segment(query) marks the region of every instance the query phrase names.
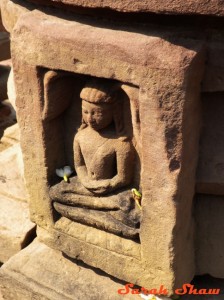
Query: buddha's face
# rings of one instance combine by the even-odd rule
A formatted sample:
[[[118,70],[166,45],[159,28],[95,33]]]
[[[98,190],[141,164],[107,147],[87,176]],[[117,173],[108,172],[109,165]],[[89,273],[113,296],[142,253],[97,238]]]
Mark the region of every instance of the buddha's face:
[[[113,119],[113,112],[112,105],[107,103],[103,103],[97,104],[88,102],[84,100],[82,102],[82,116],[84,121],[88,126],[97,131],[105,128],[112,123]]]

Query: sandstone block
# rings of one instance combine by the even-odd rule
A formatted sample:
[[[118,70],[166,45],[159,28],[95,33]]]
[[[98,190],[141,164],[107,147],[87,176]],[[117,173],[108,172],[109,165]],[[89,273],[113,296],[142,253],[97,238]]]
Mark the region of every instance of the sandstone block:
[[[145,1],[139,0],[134,1],[128,0],[118,0],[114,1],[108,0],[103,1],[97,0],[95,1],[87,0],[28,0],[31,2],[44,5],[61,5],[68,6],[76,8],[90,8],[94,9],[98,8],[103,9],[110,9],[121,12],[150,12],[162,14],[196,14],[209,15],[224,16],[224,10],[223,6],[221,2],[217,0],[212,0],[206,3],[202,0],[195,1],[191,0],[186,1],[180,0],[169,1],[167,0],[162,2],[157,0],[143,0]]]
[[[4,133],[1,139],[2,148],[4,148],[4,149],[19,143],[20,139],[20,133],[18,123],[15,124],[11,126],[10,126],[4,130]]]
[[[83,264],[76,261],[72,261],[63,256],[60,252],[52,249],[41,243],[36,240],[30,245],[19,253],[11,258],[0,270],[0,286],[4,298],[8,300],[28,300],[32,299],[51,300],[64,300],[71,299],[76,300],[88,298],[93,300],[97,299],[101,300],[136,299],[136,295],[120,295],[116,292],[122,288],[125,283],[114,280],[98,270],[94,270]]]
[[[7,148],[0,152],[0,159],[1,163],[0,168],[0,194],[5,195],[10,198],[19,200],[23,201],[27,201],[28,197],[23,176],[23,163],[20,145],[21,144],[17,143],[12,146]],[[7,138],[5,137],[3,141]]]
[[[7,261],[9,258],[18,252],[28,244],[35,236],[35,224],[30,221],[29,217],[29,213],[28,204],[25,202],[18,201],[14,199],[8,197],[0,193],[0,261],[3,262]]]
[[[211,92],[222,91],[224,86],[224,76],[223,78],[224,62],[222,58],[224,55],[224,50],[223,45],[224,35],[222,30],[212,29],[211,30],[211,26],[204,27],[203,33],[195,31],[194,27],[186,32],[186,29],[180,25],[179,32],[178,34],[182,34],[186,35],[191,34],[193,38],[197,35],[201,40],[207,50],[207,69],[206,67],[202,83],[202,91]],[[38,5],[36,5],[22,1],[16,3],[10,0],[1,0],[2,17],[3,19],[4,25],[7,29],[7,31],[11,32],[16,24],[17,20],[21,17],[28,12],[38,8]],[[70,2],[58,0],[59,1],[49,1],[49,5],[59,5],[59,10],[61,17],[63,13],[62,14],[61,6],[66,5],[66,10],[75,7],[75,11],[78,8],[82,10],[94,8],[97,2],[87,1],[81,0],[77,0],[77,3],[73,2],[74,6]],[[44,1],[38,0],[30,0],[35,2],[37,4],[48,4],[45,0]],[[104,7],[105,3],[101,1],[98,5]],[[116,7],[116,2],[112,2],[111,5]],[[210,3],[211,7],[215,7],[215,3]],[[139,8],[144,3],[142,2],[138,4]],[[206,8],[209,4],[204,4],[203,7]],[[190,5],[196,5],[196,2],[190,4]],[[161,8],[163,4],[159,3],[159,5]],[[137,5],[132,2],[132,5],[136,6]],[[164,31],[168,30],[164,26]],[[107,15],[106,11],[103,16]],[[151,5],[148,2],[147,5]],[[127,6],[131,8],[131,5]],[[181,4],[180,7],[184,7]],[[173,29],[177,31],[177,28]],[[64,16],[66,19],[66,14]],[[198,7],[198,1],[197,4]]]
[[[3,25],[8,32],[11,32],[16,23],[17,20],[20,15],[24,14],[29,11],[30,6],[33,6],[31,5],[27,5],[27,3],[25,1],[23,7],[20,3],[16,3],[10,0],[1,0],[0,4],[2,20]]]
[[[174,287],[191,280],[194,274],[193,222],[191,211],[194,192],[199,136],[200,91],[204,62],[203,46],[200,40],[184,40],[182,36],[175,35],[175,44],[170,37],[170,32],[165,33],[158,30],[151,32],[142,29],[138,31],[121,28],[114,29],[84,24],[47,15],[37,11],[28,13],[18,20],[12,36],[12,46],[14,74],[17,96],[18,119],[21,130],[21,143],[23,151],[25,167],[25,176],[31,199],[31,217],[39,226],[39,238],[46,243],[62,251],[71,257],[77,258],[118,278],[150,288],[156,288],[163,283],[171,294]],[[74,135],[80,125],[81,113],[80,92],[89,77],[118,81],[128,100],[129,108],[125,116],[133,133],[139,166],[136,170],[136,181],[142,189],[142,203],[143,217],[140,227],[140,240],[128,240],[119,234],[114,238],[112,233],[105,231],[102,235],[100,229],[83,227],[85,234],[75,231],[82,226],[70,226],[68,220],[62,220],[60,215],[54,210],[48,188],[58,181],[54,170],[62,166],[74,165],[73,146]],[[128,250],[131,243],[135,243],[132,250]],[[24,41],[30,45],[24,48]],[[102,238],[96,239],[97,234]]]
[[[23,164],[21,150],[19,143],[19,132],[18,123],[13,126],[9,127],[4,130],[4,134],[0,141],[0,159],[1,163],[0,170],[0,245],[0,261],[4,262],[27,245],[35,236],[35,224],[30,221],[28,204],[24,202],[28,200],[28,199],[23,176]],[[1,121],[1,131],[4,127]],[[8,65],[9,61],[4,63]]]

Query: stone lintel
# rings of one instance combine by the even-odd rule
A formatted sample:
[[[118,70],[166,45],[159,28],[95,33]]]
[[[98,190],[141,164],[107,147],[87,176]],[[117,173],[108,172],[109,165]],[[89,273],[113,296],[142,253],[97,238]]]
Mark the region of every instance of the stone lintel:
[[[204,41],[207,48],[207,68],[206,68],[202,84],[202,91],[211,92],[222,91],[224,86],[224,79],[223,75],[224,65],[223,56],[224,50],[223,43],[224,39],[224,35],[221,30],[211,30],[211,28],[205,29],[203,34],[195,32],[195,28],[192,28],[192,31],[188,29],[186,33],[184,27],[181,28],[181,23],[180,27],[171,29],[177,31],[174,35],[178,35],[178,29],[185,37],[190,33],[191,35],[196,36]],[[7,31],[11,32],[16,24],[17,20],[25,14],[35,9],[38,9],[38,4],[32,4],[25,1],[21,1],[16,3],[10,0],[1,0],[0,6],[1,4],[2,20],[4,25]],[[59,13],[61,17],[66,19],[67,14],[59,9],[58,8],[57,13]],[[160,30],[163,35],[167,30],[167,28],[162,28],[160,25]],[[95,2],[91,2],[93,6],[95,5]],[[84,20],[88,23],[88,18]],[[132,30],[132,28],[127,28],[127,30]],[[151,28],[156,28],[155,26],[151,26]],[[46,4],[46,0],[42,4]],[[56,3],[56,1],[51,3]],[[52,12],[55,14],[55,11]],[[160,4],[160,6],[164,4]]]

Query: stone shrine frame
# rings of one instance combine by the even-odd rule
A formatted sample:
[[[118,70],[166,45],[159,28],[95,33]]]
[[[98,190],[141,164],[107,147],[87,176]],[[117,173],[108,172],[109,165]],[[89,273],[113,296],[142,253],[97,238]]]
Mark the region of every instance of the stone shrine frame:
[[[115,277],[149,288],[158,288],[163,284],[172,295],[172,290],[191,280],[195,273],[194,258],[192,203],[194,194],[200,124],[200,84],[202,79],[204,66],[204,51],[200,41],[188,39],[187,41],[176,33],[175,38],[171,38],[171,34],[157,31],[150,34],[142,30],[129,32],[124,29],[117,30],[67,21],[48,15],[47,20],[43,13],[33,11],[26,14],[18,22],[12,34],[12,53],[14,65],[17,94],[18,119],[21,130],[21,141],[24,157],[26,182],[30,195],[30,206],[31,218],[38,226],[38,238],[53,248],[59,249],[70,257],[79,259],[92,266],[101,269]],[[68,107],[73,91],[78,95],[86,80],[91,77],[118,80],[129,99],[133,130],[133,134],[137,141],[135,150],[139,153],[141,169],[138,174],[143,196],[142,200],[143,214],[140,230],[140,242],[122,237],[57,216],[54,212],[49,195],[49,188],[54,184],[56,168],[68,164],[72,165],[72,161],[67,162],[65,158],[72,158],[71,136],[81,119],[80,110],[77,111],[77,124],[71,125],[71,117],[74,113],[74,107]],[[64,118],[66,133],[60,130]],[[24,40],[28,46],[23,48]],[[50,88],[52,83],[55,89]]]

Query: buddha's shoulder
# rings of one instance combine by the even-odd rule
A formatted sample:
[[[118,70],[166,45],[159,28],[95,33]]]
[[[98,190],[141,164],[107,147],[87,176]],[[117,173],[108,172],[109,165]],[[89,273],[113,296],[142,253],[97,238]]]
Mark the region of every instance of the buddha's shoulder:
[[[121,147],[126,148],[130,148],[132,143],[131,144],[131,140],[127,137],[121,137],[117,138],[114,142]]]
[[[74,141],[78,141],[83,138],[85,138],[83,137],[87,138],[87,128],[85,128],[80,130],[75,134]]]

